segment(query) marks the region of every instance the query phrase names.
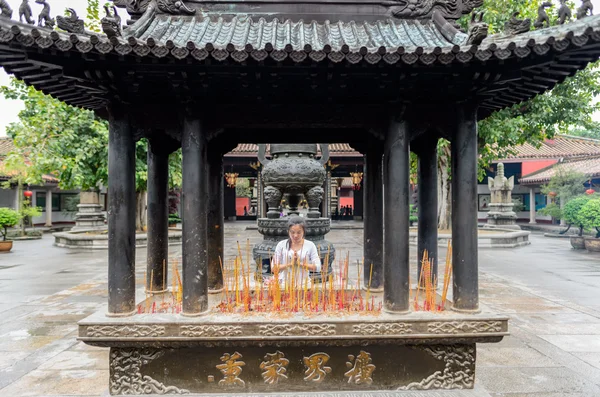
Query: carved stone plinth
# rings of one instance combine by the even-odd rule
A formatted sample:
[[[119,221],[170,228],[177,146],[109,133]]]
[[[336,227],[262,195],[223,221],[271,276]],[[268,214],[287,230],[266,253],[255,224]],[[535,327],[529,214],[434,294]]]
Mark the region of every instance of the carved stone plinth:
[[[419,312],[406,315],[382,313],[368,315],[354,314],[332,316],[324,314],[280,316],[275,314],[249,313],[245,315],[212,313],[197,319],[171,314],[145,314],[124,318],[108,318],[100,311],[79,323],[79,339],[90,345],[111,347],[109,392],[114,395],[146,394],[218,393],[222,394],[336,391],[470,389],[474,388],[476,353],[476,342],[498,342],[507,334],[508,321],[506,317],[483,314],[466,315],[450,312],[440,314]]]
[[[98,229],[102,229],[106,228],[105,221],[106,219],[104,214],[102,211],[102,206],[99,204],[78,204],[79,211],[76,215],[75,219],[76,223],[75,227],[73,227],[73,231],[83,230]]]
[[[495,178],[488,178],[488,184],[491,194],[491,201],[489,205],[489,211],[487,217],[487,224],[483,227],[491,229],[495,228],[521,230],[520,226],[516,225],[517,216],[513,209],[514,205],[512,201],[511,193],[514,187],[514,177],[506,178],[504,175],[504,166],[502,162],[497,165],[497,174]]]

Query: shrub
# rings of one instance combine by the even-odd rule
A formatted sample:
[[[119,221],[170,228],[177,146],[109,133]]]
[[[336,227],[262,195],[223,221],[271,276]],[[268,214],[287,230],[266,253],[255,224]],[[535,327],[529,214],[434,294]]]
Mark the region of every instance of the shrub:
[[[583,224],[586,229],[595,229],[597,232],[596,238],[600,238],[600,198],[595,198],[588,201],[581,209],[579,216]]]
[[[580,215],[581,210],[588,202],[594,198],[594,196],[588,195],[582,195],[576,197],[567,203],[565,205],[563,211],[563,218],[567,224],[575,226],[579,228],[579,236],[582,236],[585,227],[584,222]]]
[[[18,223],[21,218],[19,212],[9,208],[0,208],[0,232],[2,235],[4,241],[6,241],[7,234],[8,232],[8,228],[14,226]]]

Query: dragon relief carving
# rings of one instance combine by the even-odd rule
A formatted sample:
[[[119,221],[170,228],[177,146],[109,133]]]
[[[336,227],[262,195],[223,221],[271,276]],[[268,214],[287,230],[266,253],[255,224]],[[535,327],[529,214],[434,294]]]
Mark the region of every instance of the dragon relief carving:
[[[191,325],[181,326],[181,335],[188,337],[209,337],[232,336],[237,336],[242,334],[242,326],[208,325],[198,325],[200,326]]]
[[[166,13],[177,15],[195,15],[196,10],[187,6],[183,1],[179,0],[158,0],[157,5],[158,5],[158,9]]]
[[[428,324],[428,332],[435,334],[448,334],[471,333],[485,333],[502,332],[502,322],[498,321],[480,321],[478,322],[433,322]]]
[[[110,372],[109,389],[111,395],[132,395],[155,394],[189,394],[190,392],[185,389],[180,389],[174,386],[167,386],[149,376],[145,376],[141,374],[141,367],[161,356],[164,351],[152,349],[112,348],[111,347],[110,358]]]
[[[138,325],[116,326],[97,326],[89,326],[87,329],[87,336],[90,337],[157,337],[165,334],[165,327],[157,325]]]
[[[259,326],[259,332],[261,336],[302,336],[306,335],[311,336],[328,336],[335,335],[335,325],[331,324],[268,324]]]
[[[409,323],[366,323],[354,325],[352,329],[354,334],[367,335],[386,335],[409,334],[412,332],[412,325]]]
[[[468,14],[476,8],[483,5],[483,0],[425,0],[421,1],[415,0],[396,0],[397,5],[390,6],[390,11],[391,15],[397,18],[422,18],[420,19],[430,18],[436,9],[445,19],[456,20],[460,18],[464,15]]]
[[[431,355],[436,359],[445,363],[444,371],[437,371],[428,377],[419,382],[414,382],[399,388],[398,390],[460,389],[471,389],[474,387],[475,373],[475,361],[476,353],[475,345],[453,345],[443,346],[415,347],[412,349],[419,349]]]

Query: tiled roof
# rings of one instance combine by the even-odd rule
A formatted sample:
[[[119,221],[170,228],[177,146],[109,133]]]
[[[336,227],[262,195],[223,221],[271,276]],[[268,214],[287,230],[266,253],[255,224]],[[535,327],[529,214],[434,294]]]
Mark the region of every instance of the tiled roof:
[[[360,153],[354,150],[349,144],[345,143],[336,143],[334,144],[329,144],[330,156],[334,157],[341,156],[352,156],[363,157]],[[235,155],[248,156],[257,156],[258,150],[258,145],[254,144],[250,144],[244,143],[245,144],[240,144],[233,150],[229,152],[228,157]]]
[[[564,135],[558,135],[553,139],[545,140],[539,148],[529,143],[514,148],[515,154],[507,158],[511,159],[543,159],[568,158],[595,155],[600,155],[600,140]]]
[[[0,157],[5,156],[11,151],[14,147],[12,139],[11,139],[7,137],[3,137],[1,138],[0,139]]]
[[[362,46],[376,50],[380,47],[448,47],[466,44],[467,34],[456,35],[451,42],[442,35],[432,20],[382,20],[375,23],[361,22],[331,22],[319,23],[315,21],[279,21],[275,19],[267,21],[263,18],[254,21],[250,18],[235,16],[227,21],[224,17],[213,18],[199,17],[185,18],[161,14],[156,16],[147,26],[139,26],[132,34],[141,41],[152,39],[158,43],[166,43],[170,41],[178,47],[185,47],[191,41],[197,48],[203,48],[209,43],[218,48],[224,48],[229,45],[242,50],[248,45],[258,49],[264,48],[265,44],[271,43],[275,50],[284,50],[289,44],[292,50],[303,51],[306,45],[318,51],[327,43],[333,51],[339,51],[346,45],[350,51],[358,51]]]
[[[567,170],[582,173],[591,178],[600,177],[600,155],[599,156],[573,159],[566,160],[557,164],[524,176],[520,181],[521,184],[535,184],[546,183],[560,170]]]
[[[9,152],[15,148],[13,142],[13,140],[7,137],[2,137],[0,140],[0,180],[7,180],[11,178],[14,174],[13,172],[9,172],[4,170],[3,161],[3,157],[5,157]],[[42,178],[44,182],[49,183],[58,183],[59,181],[57,178],[51,175],[44,175]]]

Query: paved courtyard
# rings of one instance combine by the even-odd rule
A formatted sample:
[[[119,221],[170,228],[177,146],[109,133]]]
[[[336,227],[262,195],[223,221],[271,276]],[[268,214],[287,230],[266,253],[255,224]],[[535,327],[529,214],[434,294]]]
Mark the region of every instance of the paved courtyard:
[[[482,308],[509,315],[511,335],[498,344],[478,345],[477,384],[495,397],[600,397],[600,256],[571,250],[568,240],[549,239],[535,233],[530,246],[512,250],[480,250],[480,291]],[[107,251],[72,251],[54,247],[52,236],[46,235],[43,240],[16,242],[12,253],[0,256],[0,396],[99,396],[106,393],[108,384],[108,349],[91,347],[77,341],[77,322],[105,306],[107,301]],[[339,253],[350,255],[351,261],[362,260],[362,229],[343,230],[335,229],[327,236],[336,246]],[[261,238],[256,230],[244,230],[252,223],[226,223],[226,257],[235,254],[238,240],[243,247],[248,238],[252,244]],[[137,249],[137,285],[142,287],[146,260],[145,249]],[[171,246],[173,257],[181,256],[180,247]],[[440,258],[446,254],[441,249]]]

